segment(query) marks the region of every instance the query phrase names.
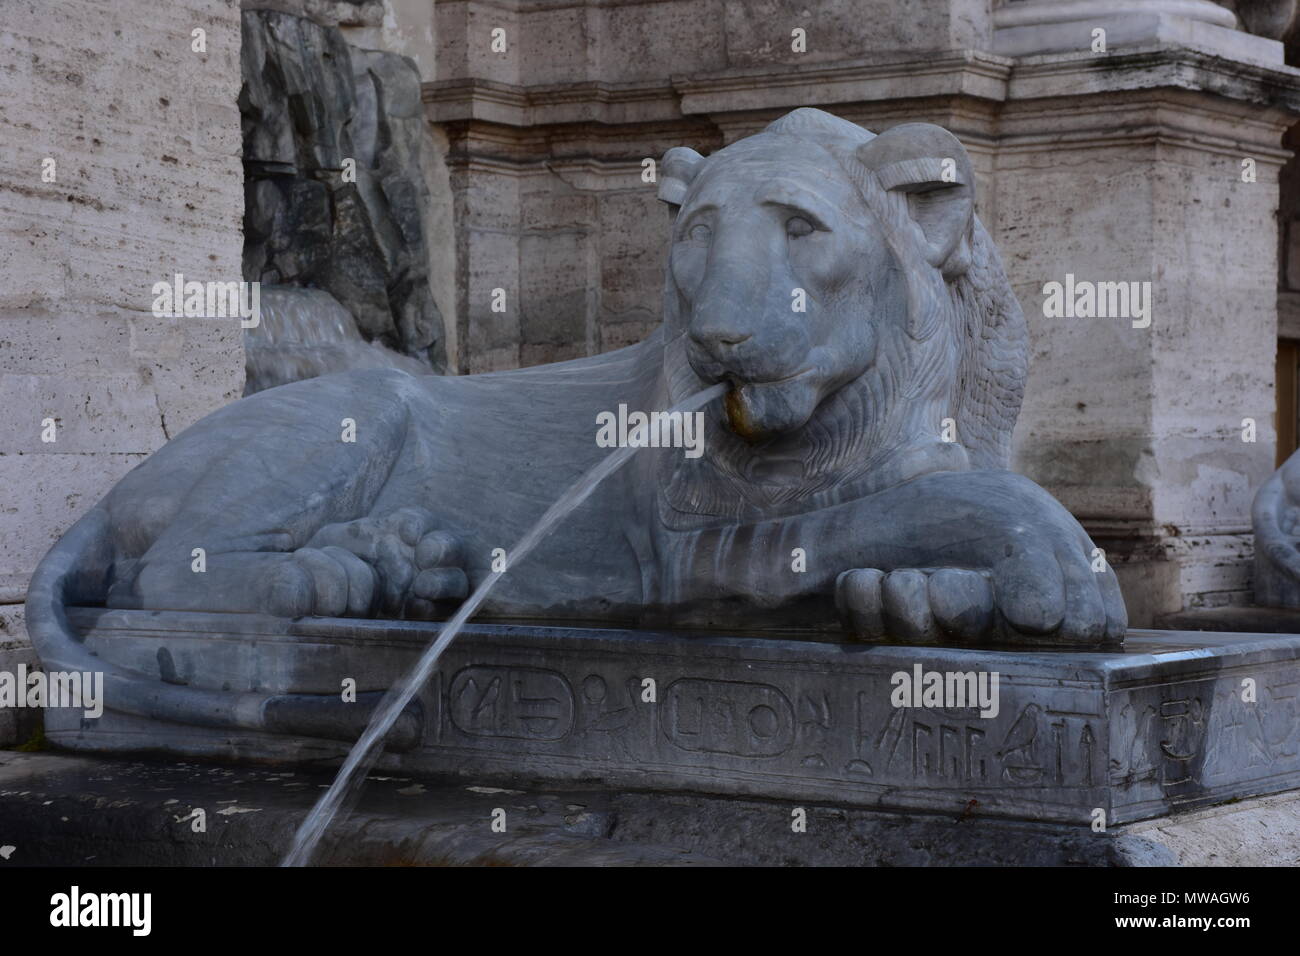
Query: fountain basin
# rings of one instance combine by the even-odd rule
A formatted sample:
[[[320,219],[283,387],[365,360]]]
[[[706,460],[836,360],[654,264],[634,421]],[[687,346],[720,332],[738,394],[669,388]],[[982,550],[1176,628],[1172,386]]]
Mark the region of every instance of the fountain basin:
[[[870,645],[550,626],[470,624],[446,652],[432,681],[422,690],[399,753],[385,753],[378,766],[408,773],[514,784],[597,784],[631,789],[693,792],[1085,824],[1104,812],[1107,825],[1158,817],[1183,809],[1300,787],[1300,636],[1131,630],[1123,651],[1046,653]],[[71,625],[98,656],[157,679],[215,690],[338,696],[349,679],[361,696],[384,689],[406,671],[437,632],[437,623],[72,608]],[[210,729],[148,720],[113,711],[111,695],[102,718],[88,720],[80,710],[49,709],[46,736],[56,747],[89,752],[152,752],[287,763],[336,763],[347,753],[347,743],[296,735]],[[923,674],[998,674],[996,709],[978,706],[895,706],[899,685],[913,682],[918,664]],[[368,705],[355,705],[359,729]]]

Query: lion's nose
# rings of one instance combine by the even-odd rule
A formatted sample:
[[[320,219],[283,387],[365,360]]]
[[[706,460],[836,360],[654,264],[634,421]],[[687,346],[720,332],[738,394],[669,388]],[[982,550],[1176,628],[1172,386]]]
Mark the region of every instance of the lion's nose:
[[[717,329],[707,326],[693,327],[691,331],[691,338],[701,351],[715,361],[725,363],[734,356],[734,350],[743,343],[751,339],[753,335],[729,329]]]
[[[690,336],[698,345],[716,358],[722,359],[732,350],[753,338],[753,333],[737,327],[736,318],[747,314],[744,298],[737,295],[726,297],[715,294],[700,298],[694,307],[690,327]]]
[[[765,270],[748,255],[742,255],[743,249],[716,247],[711,255],[709,272],[694,301],[689,331],[692,338],[703,351],[722,362],[735,358],[734,352],[752,339],[758,330],[754,325],[756,317],[763,314],[763,300],[767,284]],[[752,343],[744,351],[752,349]]]
[[[735,333],[728,335],[718,335],[713,339],[718,343],[725,346],[735,346],[751,338],[753,335],[747,334],[742,335]]]

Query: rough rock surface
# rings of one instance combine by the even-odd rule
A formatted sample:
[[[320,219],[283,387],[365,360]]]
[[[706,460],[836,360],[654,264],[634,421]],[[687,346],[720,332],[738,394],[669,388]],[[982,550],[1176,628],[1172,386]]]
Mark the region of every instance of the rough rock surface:
[[[418,359],[437,371],[446,365],[443,323],[429,284],[425,218],[431,197],[419,173],[421,151],[428,148],[426,124],[420,106],[420,78],[412,62],[394,54],[358,50],[347,45],[338,29],[276,11],[254,10],[242,13],[242,89],[240,94],[246,175],[244,272],[246,280],[321,288],[331,293],[351,314],[362,337]]]

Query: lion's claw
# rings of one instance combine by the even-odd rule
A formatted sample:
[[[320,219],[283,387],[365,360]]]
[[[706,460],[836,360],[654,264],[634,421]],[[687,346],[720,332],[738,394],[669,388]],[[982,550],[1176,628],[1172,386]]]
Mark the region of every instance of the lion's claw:
[[[875,570],[857,568],[841,573],[835,584],[836,603],[842,623],[852,635],[867,641],[892,640],[917,644],[978,645],[993,642],[1092,646],[1119,642],[1127,626],[1123,602],[1112,571],[1093,572],[1085,559],[1068,553],[1052,562],[1035,555],[1029,568],[1026,554],[985,571],[960,568]]]
[[[437,602],[463,599],[468,594],[468,580],[461,565],[462,547],[456,536],[435,527],[437,519],[423,508],[407,507],[379,517],[369,517],[324,526],[283,565],[272,572],[267,581],[269,608],[280,615],[370,616],[376,612],[384,615],[423,619],[438,616]]]
[[[991,585],[986,575],[966,569],[946,568],[928,572],[921,569],[902,569],[887,573],[873,569],[853,569],[840,575],[836,584],[836,602],[845,625],[854,635],[866,640],[879,640],[890,637],[911,643],[930,644],[949,639],[963,643],[977,643],[983,640],[993,620],[993,598]]]

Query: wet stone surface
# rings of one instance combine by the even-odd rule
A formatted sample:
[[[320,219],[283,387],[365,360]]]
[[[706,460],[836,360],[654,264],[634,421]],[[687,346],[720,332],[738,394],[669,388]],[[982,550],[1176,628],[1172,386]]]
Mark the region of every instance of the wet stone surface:
[[[354,812],[329,832],[317,862],[327,865],[868,865],[1167,865],[1178,858],[1156,841],[1117,830],[1099,835],[1081,827],[985,820],[975,816],[903,815],[831,806],[606,789],[525,789],[373,773]],[[0,843],[14,848],[1,866],[92,865],[276,865],[286,850],[295,828],[331,777],[327,771],[226,765],[205,762],[165,763],[130,759],[3,752],[0,761]],[[492,830],[495,810],[505,811],[505,832]],[[799,833],[793,825],[795,809],[803,810],[807,828]],[[196,810],[204,810],[201,830],[196,830]]]

